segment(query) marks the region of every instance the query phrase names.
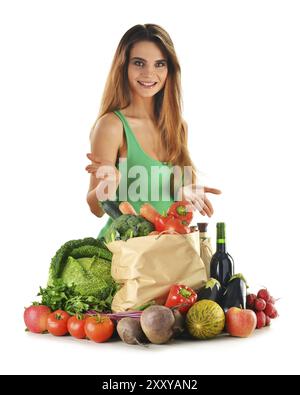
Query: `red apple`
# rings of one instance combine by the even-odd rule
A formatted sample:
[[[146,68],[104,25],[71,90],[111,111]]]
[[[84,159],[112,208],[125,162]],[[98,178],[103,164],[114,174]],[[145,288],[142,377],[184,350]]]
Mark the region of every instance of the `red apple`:
[[[241,309],[236,307],[232,307],[227,311],[226,316],[226,327],[227,331],[231,336],[238,337],[243,337],[243,338],[251,336],[256,328],[257,322],[257,318],[255,313],[251,310],[245,309]]]
[[[46,331],[47,329],[47,319],[51,311],[47,306],[41,305],[33,305],[25,309],[24,314],[24,321],[27,328],[30,332],[37,333],[42,333]]]

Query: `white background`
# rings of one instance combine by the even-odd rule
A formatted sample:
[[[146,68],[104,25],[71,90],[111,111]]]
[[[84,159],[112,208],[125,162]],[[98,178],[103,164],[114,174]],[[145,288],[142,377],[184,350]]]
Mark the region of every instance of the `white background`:
[[[1,287],[1,373],[18,374],[52,374],[56,373],[83,374],[258,374],[299,373],[299,212],[299,154],[300,58],[299,54],[300,10],[298,1],[160,1],[143,2],[139,1],[28,1],[1,1],[0,12],[1,61],[0,87],[1,113]],[[229,338],[205,342],[177,342],[171,345],[152,346],[147,350],[117,342],[100,344],[24,333],[23,307],[33,301],[40,285],[45,285],[51,257],[66,240],[90,236],[96,237],[107,218],[98,219],[90,213],[86,200],[89,178],[84,169],[88,162],[85,155],[89,150],[89,132],[97,114],[104,85],[116,47],[123,34],[132,26],[141,23],[161,24],[171,35],[181,64],[184,107],[184,117],[189,125],[189,146],[192,158],[200,170],[206,174],[206,185],[220,188],[224,194],[211,198],[216,213],[210,220],[210,233],[214,240],[215,222],[223,220],[227,223],[228,249],[235,259],[237,270],[243,272],[254,291],[265,284],[275,296],[282,299],[277,303],[281,316],[270,328],[256,332],[254,336],[245,340]],[[204,218],[199,213],[194,222]]]

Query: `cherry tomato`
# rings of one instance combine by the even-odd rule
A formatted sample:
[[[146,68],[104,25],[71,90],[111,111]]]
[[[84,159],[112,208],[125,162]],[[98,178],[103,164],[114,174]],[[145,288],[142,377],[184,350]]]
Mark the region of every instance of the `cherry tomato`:
[[[177,219],[173,218],[174,219],[169,219],[165,226],[165,230],[171,232],[175,231],[181,234],[185,234],[190,233],[190,230],[188,226],[181,223],[181,221]]]
[[[104,342],[111,338],[113,334],[114,330],[114,325],[110,318],[103,315],[96,315],[98,316],[93,316],[86,319],[84,328],[85,330],[86,336],[91,340],[98,343]]]
[[[71,336],[78,339],[84,339],[86,336],[84,327],[85,325],[85,317],[81,315],[77,315],[70,318],[67,323],[67,329]]]
[[[70,317],[70,315],[64,311],[60,310],[58,310],[49,315],[49,316],[47,320],[47,328],[48,332],[55,336],[63,336],[67,334],[68,332],[67,324]]]

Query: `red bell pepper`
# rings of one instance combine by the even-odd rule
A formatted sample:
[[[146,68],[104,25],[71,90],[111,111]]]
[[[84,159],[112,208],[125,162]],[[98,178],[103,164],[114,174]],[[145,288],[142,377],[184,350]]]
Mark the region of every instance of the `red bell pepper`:
[[[183,224],[188,225],[191,223],[193,216],[193,212],[191,208],[190,207],[190,203],[186,201],[177,201],[179,202],[174,202],[169,208],[167,213],[169,217],[173,217],[179,219]]]
[[[179,312],[184,313],[186,313],[189,309],[197,300],[197,296],[196,292],[192,289],[184,285],[183,285],[176,284],[171,287],[165,306],[171,308],[179,305],[184,304],[183,306],[179,308]]]
[[[176,232],[181,234],[185,234],[190,233],[190,231],[189,226],[182,223],[183,222],[176,218],[169,218],[165,225],[165,230],[171,232],[169,233]]]
[[[160,232],[164,232],[162,231],[166,230],[166,226],[167,222],[171,219],[169,217],[161,215],[158,215],[154,220],[154,224],[156,231]]]

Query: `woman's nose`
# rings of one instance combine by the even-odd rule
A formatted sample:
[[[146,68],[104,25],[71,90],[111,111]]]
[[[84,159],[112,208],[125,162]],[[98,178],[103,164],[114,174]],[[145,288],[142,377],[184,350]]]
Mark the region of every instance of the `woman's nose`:
[[[147,65],[143,68],[142,72],[142,75],[145,76],[153,76],[155,71],[155,68],[153,66],[149,65],[148,66]]]

